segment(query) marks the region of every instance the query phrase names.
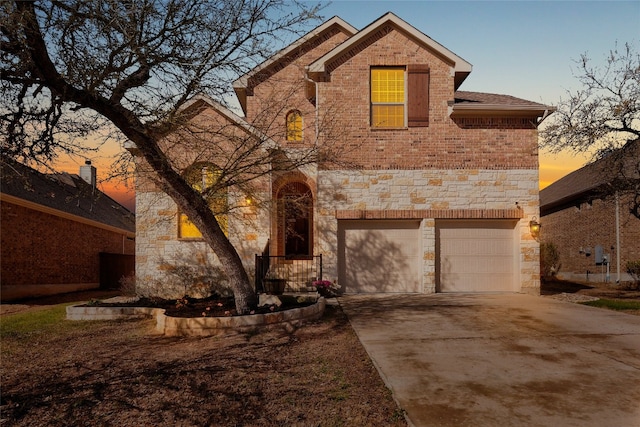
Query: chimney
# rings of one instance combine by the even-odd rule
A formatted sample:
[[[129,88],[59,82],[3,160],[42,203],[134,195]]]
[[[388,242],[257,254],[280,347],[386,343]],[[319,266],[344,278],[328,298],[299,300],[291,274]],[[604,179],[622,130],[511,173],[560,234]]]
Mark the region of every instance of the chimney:
[[[91,160],[86,160],[84,165],[80,167],[80,171],[79,173],[80,177],[94,188],[96,188],[97,183],[96,172],[96,168],[91,165]]]

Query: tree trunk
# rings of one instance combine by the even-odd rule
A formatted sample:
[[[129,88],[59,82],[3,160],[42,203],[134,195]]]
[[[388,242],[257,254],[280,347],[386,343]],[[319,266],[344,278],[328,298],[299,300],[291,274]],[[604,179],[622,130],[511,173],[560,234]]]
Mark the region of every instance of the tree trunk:
[[[234,295],[238,314],[246,314],[257,305],[257,297],[247,275],[238,253],[223,232],[203,196],[190,186],[180,174],[175,170],[158,143],[164,136],[154,132],[154,124],[142,123],[139,117],[131,110],[123,106],[121,101],[126,90],[138,87],[141,82],[150,78],[149,73],[142,73],[134,79],[124,79],[110,98],[93,91],[76,87],[58,72],[49,54],[37,21],[34,3],[16,1],[16,8],[23,20],[22,24],[30,58],[32,78],[50,89],[54,99],[75,104],[93,110],[108,119],[131,141],[135,144],[140,154],[149,164],[154,172],[156,185],[166,193],[200,230],[204,239],[218,257],[225,272],[229,278]],[[178,127],[179,123],[171,123],[169,127]]]
[[[238,253],[222,230],[215,216],[203,196],[189,185],[171,166],[155,141],[148,137],[136,139],[135,143],[143,156],[151,165],[158,178],[156,182],[162,191],[166,193],[177,205],[181,212],[185,214],[201,233],[205,241],[219,259],[222,268],[228,277],[234,295],[237,314],[246,314],[256,307],[258,302],[257,296]]]

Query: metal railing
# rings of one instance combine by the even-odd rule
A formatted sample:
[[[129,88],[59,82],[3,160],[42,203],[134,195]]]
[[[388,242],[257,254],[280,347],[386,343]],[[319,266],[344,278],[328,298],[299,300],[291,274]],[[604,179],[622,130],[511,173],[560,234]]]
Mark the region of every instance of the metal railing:
[[[255,284],[256,292],[264,292],[264,281],[266,278],[275,279],[285,279],[286,283],[285,292],[303,292],[314,291],[313,281],[322,279],[322,255],[317,255],[304,257],[270,256],[272,255],[255,255]]]

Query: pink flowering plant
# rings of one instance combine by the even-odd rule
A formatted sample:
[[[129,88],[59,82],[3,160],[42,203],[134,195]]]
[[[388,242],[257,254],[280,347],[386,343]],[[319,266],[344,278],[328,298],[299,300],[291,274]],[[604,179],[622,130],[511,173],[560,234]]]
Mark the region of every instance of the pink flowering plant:
[[[336,296],[338,292],[338,286],[334,283],[328,280],[317,280],[312,283],[313,285],[321,296],[330,297]]]

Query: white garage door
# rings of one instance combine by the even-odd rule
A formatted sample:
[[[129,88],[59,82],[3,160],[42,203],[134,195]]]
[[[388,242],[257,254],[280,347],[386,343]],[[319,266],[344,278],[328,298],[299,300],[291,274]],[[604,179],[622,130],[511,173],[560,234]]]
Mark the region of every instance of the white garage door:
[[[355,220],[340,220],[338,224],[338,260],[339,282],[346,293],[391,292],[421,292],[422,268],[422,259],[420,239],[420,221],[372,220],[365,221]]]
[[[438,287],[439,292],[487,292],[516,291],[516,263],[517,259],[515,226],[518,221],[510,220],[462,220],[452,221],[437,220],[436,250],[438,255],[437,269],[436,274],[439,280]]]

